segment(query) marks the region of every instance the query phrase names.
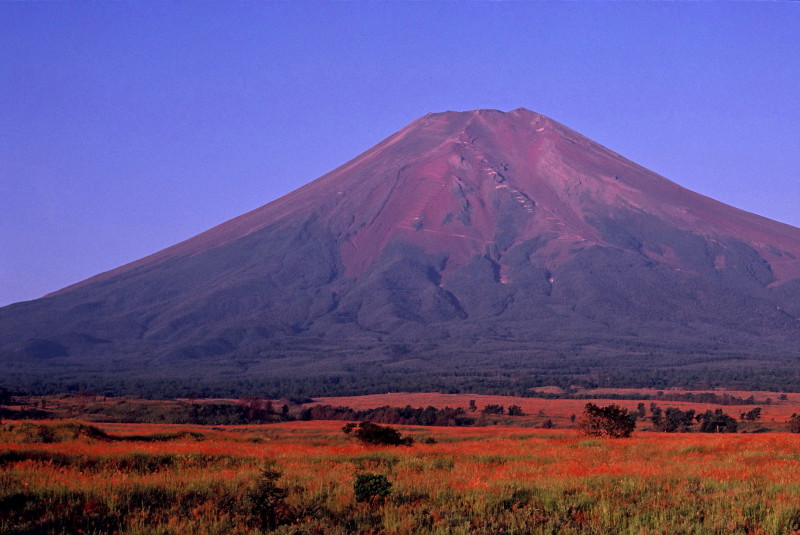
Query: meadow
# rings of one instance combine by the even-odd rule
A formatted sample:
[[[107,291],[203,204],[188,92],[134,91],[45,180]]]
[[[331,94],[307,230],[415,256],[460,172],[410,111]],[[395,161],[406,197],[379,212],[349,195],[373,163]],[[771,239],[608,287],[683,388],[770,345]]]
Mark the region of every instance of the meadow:
[[[374,446],[362,444],[341,432],[342,422],[292,422],[253,426],[208,426],[83,423],[75,420],[5,422],[0,429],[0,533],[243,534],[273,533],[290,534],[497,534],[800,534],[800,441],[798,435],[780,432],[760,434],[671,434],[637,431],[630,439],[590,439],[574,429],[397,427],[400,432],[415,439],[412,446]],[[392,486],[381,495],[359,501],[353,485],[360,473],[381,476]]]

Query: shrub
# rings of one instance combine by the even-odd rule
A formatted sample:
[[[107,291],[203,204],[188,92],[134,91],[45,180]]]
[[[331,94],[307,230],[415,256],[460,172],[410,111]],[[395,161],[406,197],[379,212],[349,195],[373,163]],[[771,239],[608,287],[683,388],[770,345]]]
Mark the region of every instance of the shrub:
[[[362,502],[375,501],[384,498],[389,495],[391,491],[392,483],[388,481],[387,476],[365,472],[356,475],[354,486],[354,491],[356,502]]]
[[[504,412],[504,408],[502,405],[494,404],[489,404],[484,407],[481,412],[486,415],[490,415],[503,414]]]
[[[741,420],[754,421],[761,419],[761,414],[762,410],[759,406],[747,412],[741,413],[740,418]]]
[[[635,428],[636,424],[635,419],[629,414],[627,409],[618,406],[614,404],[608,406],[602,407],[597,406],[591,403],[587,403],[585,407],[583,417],[580,423],[580,426],[584,433],[590,436],[605,436],[613,438],[625,438],[629,437]]]
[[[360,441],[366,444],[377,445],[413,445],[413,438],[409,437],[403,437],[398,431],[391,427],[374,424],[370,422],[362,422],[357,425],[350,423],[344,426],[341,430],[346,434],[351,435]]]
[[[260,529],[273,530],[279,525],[285,523],[289,520],[289,509],[285,501],[288,491],[277,484],[282,474],[273,461],[267,461],[247,496],[247,507],[251,517]]]
[[[661,429],[663,425],[663,412],[661,408],[655,403],[650,404],[651,419],[653,426],[657,429]]]
[[[524,414],[523,410],[522,409],[519,405],[510,405],[508,408],[508,415],[513,416],[523,416]]]
[[[800,433],[800,415],[794,414],[791,415],[789,422],[789,431],[793,433]]]

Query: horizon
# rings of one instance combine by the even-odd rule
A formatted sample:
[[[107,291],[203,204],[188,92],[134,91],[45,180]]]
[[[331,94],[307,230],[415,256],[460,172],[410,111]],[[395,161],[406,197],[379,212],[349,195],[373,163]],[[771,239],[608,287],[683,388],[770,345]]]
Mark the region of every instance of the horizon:
[[[789,4],[635,4],[475,4],[457,7],[449,4],[288,4],[228,5],[0,3],[0,55],[8,67],[0,82],[5,111],[0,121],[0,212],[0,306],[35,298],[161,250],[280,197],[338,167],[430,111],[525,108],[548,117],[688,189],[750,212],[800,228],[799,151],[800,104],[792,93],[800,79],[800,46],[792,36],[800,15],[800,6]]]

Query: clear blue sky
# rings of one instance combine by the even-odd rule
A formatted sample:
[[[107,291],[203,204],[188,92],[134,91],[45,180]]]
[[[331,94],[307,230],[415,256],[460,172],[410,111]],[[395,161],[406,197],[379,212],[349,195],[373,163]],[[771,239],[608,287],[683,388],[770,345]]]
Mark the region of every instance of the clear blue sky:
[[[150,2],[0,2],[0,305],[30,299],[159,250],[278,197],[339,165],[429,111],[525,107],[549,116],[682,185],[741,208],[800,227],[800,3],[597,2],[583,3]]]

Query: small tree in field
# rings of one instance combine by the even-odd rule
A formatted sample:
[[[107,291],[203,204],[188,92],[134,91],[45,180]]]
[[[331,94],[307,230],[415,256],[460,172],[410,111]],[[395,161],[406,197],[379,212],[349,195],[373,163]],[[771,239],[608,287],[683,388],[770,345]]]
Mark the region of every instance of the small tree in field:
[[[524,414],[523,410],[522,409],[519,405],[510,405],[508,408],[508,415],[513,416],[523,416]]]
[[[591,403],[587,403],[584,410],[583,416],[579,424],[584,433],[591,436],[618,438],[625,438],[630,437],[636,425],[635,419],[629,414],[628,410],[619,406],[614,404],[603,407],[600,407]]]
[[[695,411],[693,410],[683,411],[678,408],[672,407],[668,407],[665,412],[663,417],[660,421],[659,425],[654,427],[658,430],[666,432],[685,432],[689,431],[695,420]]]
[[[800,415],[793,413],[790,418],[789,423],[789,431],[793,433],[800,433]]]
[[[356,479],[354,483],[354,494],[357,502],[368,502],[381,500],[390,494],[392,485],[384,475],[376,474],[365,472],[356,475]]]
[[[268,461],[262,468],[260,473],[253,486],[248,492],[246,500],[251,517],[260,528],[266,530],[273,530],[279,525],[288,521],[289,509],[285,501],[289,491],[278,485],[278,481],[282,475],[274,461]]]

